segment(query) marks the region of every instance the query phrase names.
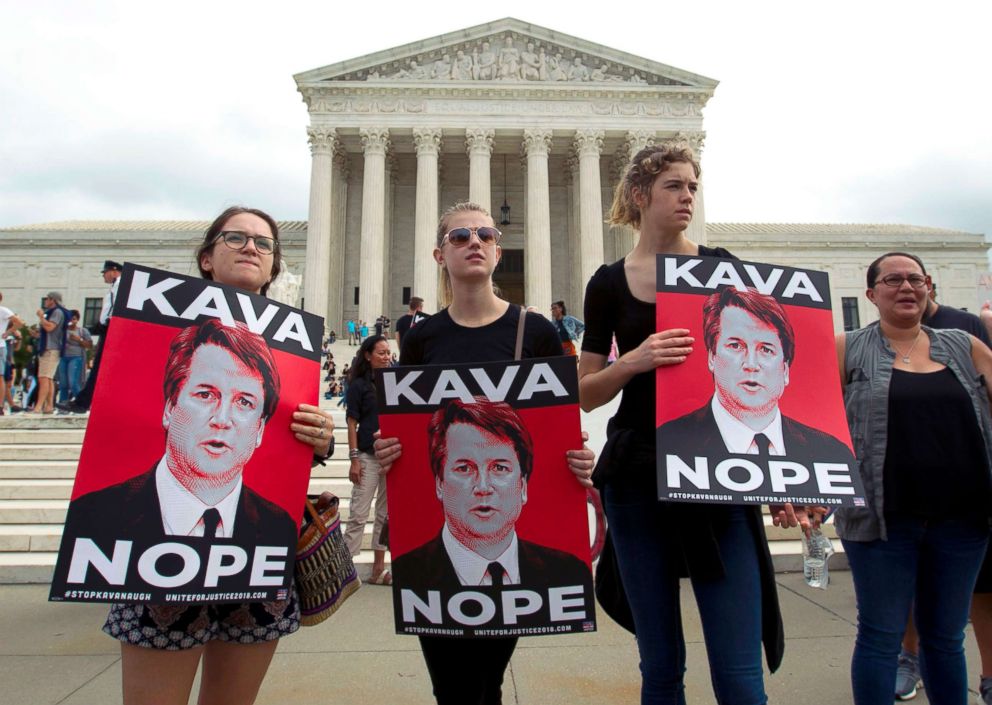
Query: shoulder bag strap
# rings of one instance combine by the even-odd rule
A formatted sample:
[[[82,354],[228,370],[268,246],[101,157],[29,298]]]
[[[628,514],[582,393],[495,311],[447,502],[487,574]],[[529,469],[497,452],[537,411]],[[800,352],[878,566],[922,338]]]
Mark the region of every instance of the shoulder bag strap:
[[[523,342],[524,338],[524,333],[526,318],[526,311],[524,307],[520,305],[515,347],[514,360],[520,360],[522,355]]]

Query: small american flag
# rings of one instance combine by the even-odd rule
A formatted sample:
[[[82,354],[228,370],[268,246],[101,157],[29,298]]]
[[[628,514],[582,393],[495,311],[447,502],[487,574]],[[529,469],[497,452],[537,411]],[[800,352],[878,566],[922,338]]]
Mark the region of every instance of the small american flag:
[[[285,587],[281,589],[277,590],[275,599],[278,601],[285,600],[288,598],[288,591]]]
[[[866,503],[864,498],[856,497],[854,498],[853,499],[853,505],[857,507],[865,507]]]

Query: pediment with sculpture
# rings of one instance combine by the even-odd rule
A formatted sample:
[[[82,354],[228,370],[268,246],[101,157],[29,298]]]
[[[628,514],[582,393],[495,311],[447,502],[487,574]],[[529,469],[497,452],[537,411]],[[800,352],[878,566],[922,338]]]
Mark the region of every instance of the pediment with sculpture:
[[[608,84],[630,86],[715,87],[716,81],[549,30],[508,18],[500,21],[423,41],[307,72],[296,77],[299,83],[354,82],[466,83],[472,82],[528,84]]]
[[[625,83],[637,85],[649,85],[648,79],[634,69],[584,55],[578,52],[527,38],[506,35],[497,43],[493,41],[499,37],[487,38],[456,49],[433,52],[424,57],[408,59],[373,68],[353,78],[368,80],[454,81],[565,82]],[[668,85],[686,85],[675,81],[653,76],[653,83],[664,83]]]

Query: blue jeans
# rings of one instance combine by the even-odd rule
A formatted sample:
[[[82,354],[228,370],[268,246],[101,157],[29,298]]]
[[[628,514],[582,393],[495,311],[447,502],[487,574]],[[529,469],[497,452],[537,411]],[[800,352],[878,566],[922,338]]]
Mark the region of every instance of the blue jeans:
[[[920,641],[921,669],[931,705],[965,705],[968,701],[966,664],[963,643],[973,589],[989,540],[988,521],[937,521],[903,517],[886,517],[888,540],[862,542],[843,540],[843,545],[852,571],[858,610],[858,630],[852,662],[852,686],[855,705],[891,704],[902,637],[911,607],[915,604],[914,618]]]
[[[81,387],[81,381],[84,357],[82,356],[76,356],[74,357],[65,357],[61,358],[58,370],[59,397],[58,402],[65,402],[72,398],[78,397]]]
[[[662,540],[666,530],[659,501],[629,494],[608,485],[605,491],[605,507],[625,591],[634,617],[642,678],[641,705],[682,705],[686,703],[683,679],[686,655],[680,608],[679,557],[671,555],[670,543]],[[747,507],[728,507],[729,521],[726,528],[717,532],[717,540],[726,571],[725,577],[717,580],[691,579],[701,619],[715,697],[721,705],[762,705],[768,702],[764,691],[762,666],[761,583],[756,545],[747,524]]]

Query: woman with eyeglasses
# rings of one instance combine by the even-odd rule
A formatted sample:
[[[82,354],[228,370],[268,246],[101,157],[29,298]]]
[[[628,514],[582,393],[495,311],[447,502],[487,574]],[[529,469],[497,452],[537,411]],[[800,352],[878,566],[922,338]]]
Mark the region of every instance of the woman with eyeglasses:
[[[300,613],[295,587],[287,600],[261,603],[187,605],[115,604],[111,608],[103,631],[121,641],[123,701],[126,705],[186,705],[201,657],[203,662],[198,701],[199,705],[253,704],[280,638],[298,630]],[[278,225],[268,214],[253,208],[229,207],[208,228],[195,254],[201,277],[263,296],[280,271]],[[312,447],[316,461],[329,457],[332,446],[333,424],[332,417],[315,406],[300,404],[289,427],[298,441]]]
[[[850,431],[869,506],[836,510],[836,525],[852,571],[858,607],[858,628],[850,673],[855,705],[891,704],[902,635],[912,606],[919,637],[922,669],[929,700],[933,705],[964,705],[969,701],[963,641],[971,597],[989,538],[989,520],[992,515],[992,427],[990,423],[992,352],[973,335],[954,329],[933,329],[921,324],[931,283],[921,260],[912,254],[891,251],[872,262],[867,271],[867,298],[878,308],[879,320],[861,329],[837,336],[837,351]]]
[[[501,235],[488,212],[476,203],[459,203],[445,211],[440,220],[434,256],[440,267],[439,304],[446,307],[437,314],[421,321],[403,336],[400,365],[441,364],[514,360],[519,317],[525,314],[522,359],[563,355],[559,337],[553,325],[541,315],[525,313],[522,308],[497,297],[494,292],[492,276],[501,254],[499,243]],[[419,636],[420,643],[432,682],[434,695],[439,705],[500,705],[504,673],[517,643],[517,638],[454,638],[439,636]],[[580,483],[589,488],[594,456],[588,448],[568,452],[568,464]],[[376,454],[385,471],[400,457],[402,450],[396,437],[375,441]]]

